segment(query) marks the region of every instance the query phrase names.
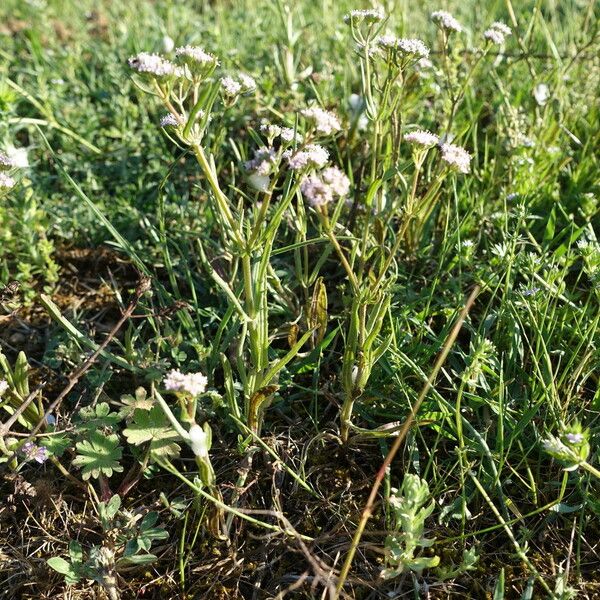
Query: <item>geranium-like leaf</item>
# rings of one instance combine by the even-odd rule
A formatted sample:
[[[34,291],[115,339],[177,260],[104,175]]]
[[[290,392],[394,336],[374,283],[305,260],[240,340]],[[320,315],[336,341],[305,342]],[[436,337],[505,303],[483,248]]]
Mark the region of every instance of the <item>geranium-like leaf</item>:
[[[101,402],[94,406],[83,407],[78,413],[79,421],[78,426],[86,432],[104,429],[114,430],[121,417],[118,413],[111,412],[109,404],[105,402]]]
[[[132,417],[136,409],[145,410],[151,410],[154,404],[152,399],[147,397],[147,391],[142,387],[138,387],[135,392],[135,396],[129,394],[121,396],[121,402],[123,405],[118,414],[123,418],[128,419]]]
[[[170,425],[160,406],[155,406],[150,410],[136,409],[133,414],[133,419],[131,423],[123,432],[129,443],[133,445],[139,445],[150,442],[150,450],[152,454],[165,457],[178,455],[181,449],[179,445],[175,442],[179,437],[177,433]]]
[[[78,454],[72,464],[82,468],[82,476],[85,481],[91,477],[98,478],[100,474],[111,477],[114,472],[122,472],[123,468],[118,462],[122,456],[122,451],[119,445],[119,440],[116,434],[105,435],[99,431],[90,431],[89,438],[77,443],[76,448]]]

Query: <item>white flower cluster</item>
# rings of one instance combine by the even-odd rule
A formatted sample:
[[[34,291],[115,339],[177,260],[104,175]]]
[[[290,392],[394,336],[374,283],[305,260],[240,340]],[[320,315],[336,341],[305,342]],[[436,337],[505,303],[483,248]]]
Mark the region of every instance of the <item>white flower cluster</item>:
[[[129,58],[128,63],[131,68],[141,73],[153,75],[157,77],[179,77],[184,74],[182,69],[163,57],[157,54],[143,52],[133,57]]]
[[[315,174],[304,178],[301,183],[300,189],[310,205],[316,208],[326,205],[335,198],[342,198],[348,194],[350,187],[350,181],[343,171],[336,167],[328,167],[319,174]]]
[[[163,385],[166,390],[176,392],[187,393],[193,396],[197,396],[205,392],[207,384],[207,378],[200,372],[196,373],[184,374],[177,370],[171,370],[163,380]]]
[[[205,66],[216,64],[218,63],[217,58],[200,47],[187,45],[187,46],[176,48],[175,54],[177,57],[189,63],[196,63]]]
[[[512,31],[507,25],[502,22],[496,21],[483,33],[483,37],[494,44],[499,45],[503,45],[507,36],[511,35]]]
[[[332,133],[341,129],[341,125],[337,116],[331,112],[318,107],[311,107],[301,111],[301,113],[307,120],[312,121],[317,132],[324,135],[329,135]]]
[[[463,173],[468,173],[470,170],[471,155],[462,147],[448,143],[443,143],[441,146],[442,160],[447,163],[451,167]]]
[[[421,40],[412,38],[398,38],[395,36],[386,34],[379,37],[376,41],[377,45],[384,49],[397,51],[405,55],[413,55],[419,58],[427,58],[430,52],[429,48]]]
[[[256,150],[252,159],[243,163],[246,170],[251,171],[259,175],[266,176],[271,172],[273,166],[277,161],[275,148],[270,147],[263,147]]]
[[[439,143],[439,137],[436,135],[426,130],[416,130],[405,135],[404,140],[409,143],[414,145],[421,146],[425,148],[433,147]]]
[[[8,382],[5,380],[0,380],[0,399],[8,389],[9,387]]]
[[[303,149],[292,152],[292,150],[286,150],[283,154],[283,156],[288,162],[289,167],[293,170],[304,170],[308,168],[323,168],[329,159],[329,154],[327,150],[318,144],[308,144]]]
[[[179,124],[175,116],[170,113],[168,113],[161,118],[160,123],[160,127],[164,127],[163,128],[171,126],[176,128]]]
[[[352,11],[344,16],[344,22],[356,25],[365,22],[369,24],[382,21],[385,17],[383,13],[379,10],[373,9],[362,10],[358,9]]]
[[[432,12],[430,16],[432,21],[442,29],[449,31],[461,32],[463,28],[459,22],[450,13],[441,10]]]
[[[228,76],[221,78],[221,85],[225,94],[232,97],[242,93],[248,92],[256,89],[256,81],[248,75],[243,73],[238,73],[237,80],[230,76]]]
[[[0,172],[0,189],[10,189],[14,187],[16,182],[15,182],[14,178],[11,177],[5,173]]]

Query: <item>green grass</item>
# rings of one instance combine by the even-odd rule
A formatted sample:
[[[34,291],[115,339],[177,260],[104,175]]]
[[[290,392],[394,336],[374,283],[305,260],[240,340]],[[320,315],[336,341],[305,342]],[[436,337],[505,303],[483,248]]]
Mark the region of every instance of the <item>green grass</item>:
[[[226,598],[324,598],[347,597],[595,598],[599,593],[597,546],[600,535],[599,471],[600,169],[598,6],[587,1],[445,2],[464,28],[445,55],[429,15],[436,3],[385,2],[387,32],[423,39],[432,50],[433,69],[405,68],[400,86],[388,88],[397,105],[365,122],[352,106],[351,94],[363,95],[367,79],[343,14],[358,7],[347,1],[235,1],[117,2],[6,0],[0,10],[0,149],[26,148],[29,166],[14,171],[18,184],[0,198],[0,283],[20,282],[20,292],[0,297],[0,376],[9,386],[0,397],[4,507],[0,511],[0,598],[92,597],[93,589],[111,597]],[[308,131],[300,111],[316,102],[341,117],[341,132],[319,139],[351,181],[352,209],[341,200],[324,211],[307,205],[296,176],[282,167],[271,199],[253,189],[243,165],[266,140],[261,119]],[[144,92],[152,80],[135,75],[126,60],[141,51],[161,52],[166,34],[178,45],[199,45],[219,57],[220,66],[200,87],[201,107],[213,113],[202,139],[157,126],[165,111],[160,98]],[[364,533],[352,542],[376,475],[436,364],[468,294],[477,285],[478,296],[385,476]],[[437,150],[430,150],[417,176],[410,145],[400,138],[417,126],[442,135],[447,131],[472,155],[470,173],[445,172]],[[209,392],[195,399],[166,391],[162,378],[174,368],[207,375]],[[253,75],[258,88],[227,108],[217,92],[219,76],[240,71]],[[503,49],[494,48],[480,59],[481,33],[498,19],[514,28]],[[21,445],[31,432],[51,457],[42,465],[28,459]],[[197,422],[209,437],[192,444],[188,432]],[[150,291],[134,293],[141,275],[151,277]],[[429,200],[432,208],[411,211],[411,203]],[[129,305],[133,316],[111,332]],[[338,578],[346,559],[351,571],[344,582]],[[546,103],[538,99],[542,84],[549,89]],[[43,420],[49,410],[57,424]]]

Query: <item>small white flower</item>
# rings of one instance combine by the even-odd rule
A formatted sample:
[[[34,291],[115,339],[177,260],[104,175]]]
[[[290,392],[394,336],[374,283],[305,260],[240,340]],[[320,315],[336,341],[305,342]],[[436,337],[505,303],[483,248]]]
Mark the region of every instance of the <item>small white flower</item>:
[[[242,84],[235,80],[229,76],[221,78],[221,85],[226,95],[231,96],[235,96],[239,94],[242,90]]]
[[[181,76],[183,70],[158,54],[142,52],[128,60],[129,66],[140,73],[147,73],[158,77]]]
[[[542,441],[542,446],[544,450],[554,455],[569,454],[569,450],[557,437],[551,436],[546,439]]]
[[[337,116],[331,112],[318,107],[312,107],[307,109],[302,110],[301,113],[305,118],[313,122],[316,130],[323,135],[329,135],[335,131],[339,131],[341,128],[340,122]]]
[[[450,143],[445,143],[441,145],[442,159],[445,162],[451,167],[463,173],[468,173],[470,170],[470,166],[471,156],[464,148]]]
[[[208,459],[208,437],[205,431],[198,424],[193,424],[190,428],[189,432],[191,448],[195,456],[205,459]]]
[[[426,130],[417,130],[409,133],[404,136],[404,140],[409,143],[412,144],[428,148],[437,145],[440,141],[438,136]]]
[[[8,382],[5,380],[0,380],[0,399],[8,389],[9,387]]]
[[[207,384],[207,378],[200,372],[196,373],[184,374],[177,370],[171,370],[163,380],[163,385],[166,390],[170,391],[187,393],[193,396],[197,396],[205,392]]]
[[[165,53],[169,53],[173,51],[175,44],[174,40],[170,37],[170,36],[166,35],[162,37],[162,44],[163,50]]]
[[[195,46],[188,46],[180,47],[176,49],[175,53],[177,57],[187,61],[189,63],[197,63],[204,66],[218,63],[216,56],[206,52],[203,48]]]
[[[544,106],[548,101],[550,97],[550,91],[548,85],[544,83],[540,83],[535,86],[533,93],[534,98],[536,102],[539,106]]]
[[[0,189],[10,189],[14,187],[16,182],[13,178],[4,173],[0,172]]]
[[[568,433],[564,435],[566,436],[565,437],[568,442],[572,444],[579,444],[583,442],[584,441],[584,437],[582,433]]]
[[[356,25],[365,22],[370,24],[375,23],[382,21],[385,17],[383,13],[379,10],[371,9],[365,10],[353,10],[348,14],[344,15],[344,22],[349,23]]]
[[[169,113],[163,116],[160,121],[160,126],[164,128],[170,126],[177,127],[179,124],[175,116]]]
[[[430,16],[433,22],[441,28],[450,31],[461,32],[462,28],[461,24],[449,13],[445,11],[433,11]]]

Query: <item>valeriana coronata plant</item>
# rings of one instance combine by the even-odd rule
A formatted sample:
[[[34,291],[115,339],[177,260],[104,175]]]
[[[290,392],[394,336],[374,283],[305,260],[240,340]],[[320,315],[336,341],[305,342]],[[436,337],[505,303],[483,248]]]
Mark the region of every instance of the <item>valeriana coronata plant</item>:
[[[266,131],[270,145],[256,149],[253,157],[240,166],[246,174],[251,193],[260,194],[247,212],[228,196],[216,170],[214,158],[205,147],[205,138],[223,125],[214,117],[219,116],[218,99],[222,98],[222,110],[242,101],[243,94],[257,89],[255,79],[245,74],[215,76],[219,59],[201,48],[184,46],[175,51],[178,69],[184,69],[184,75],[170,67],[162,56],[142,54],[130,61],[132,68],[150,78],[155,93],[169,113],[160,122],[178,141],[192,150],[209,190],[214,214],[220,225],[221,252],[233,256],[232,279],[223,278],[212,266],[203,246],[199,244],[200,258],[206,270],[233,308],[240,327],[239,346],[231,365],[239,377],[242,401],[236,400],[233,384],[229,387],[228,406],[236,417],[244,419],[254,428],[260,427],[262,411],[269,403],[277,388],[273,383],[281,369],[291,360],[312,332],[305,333],[285,356],[274,359],[270,354],[269,310],[266,296],[273,272],[270,259],[278,228],[300,185],[300,178],[312,169],[325,167],[329,159],[328,150],[313,141],[318,136],[338,130],[341,125],[335,116],[319,109],[307,109],[305,116],[313,125],[310,143],[301,144],[301,140],[290,127],[272,127]],[[205,381],[173,372],[164,381],[164,388],[176,393],[182,405],[182,420],[194,424],[197,395]],[[270,211],[272,198],[282,177],[288,182],[276,208]],[[275,137],[279,139],[278,148],[272,147]],[[179,77],[175,86],[173,77]]]

